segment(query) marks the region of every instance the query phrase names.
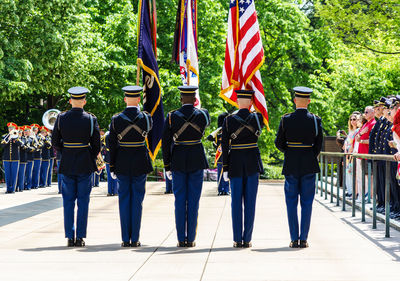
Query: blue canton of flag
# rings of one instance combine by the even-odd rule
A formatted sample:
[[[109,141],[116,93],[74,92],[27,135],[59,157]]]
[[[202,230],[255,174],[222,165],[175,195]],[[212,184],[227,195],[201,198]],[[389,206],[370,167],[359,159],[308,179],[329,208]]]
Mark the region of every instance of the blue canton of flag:
[[[161,146],[161,140],[164,124],[164,116],[160,82],[159,81],[158,66],[153,48],[155,42],[153,42],[149,0],[139,0],[139,12],[138,35],[138,62],[143,70],[143,74],[142,81],[144,90],[143,109],[151,114],[153,121],[153,127],[146,139],[150,157],[154,160]]]

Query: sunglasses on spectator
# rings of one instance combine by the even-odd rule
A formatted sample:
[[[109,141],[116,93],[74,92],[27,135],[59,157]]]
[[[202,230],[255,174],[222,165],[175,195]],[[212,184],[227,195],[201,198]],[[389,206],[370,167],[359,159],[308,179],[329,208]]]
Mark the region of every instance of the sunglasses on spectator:
[[[351,118],[350,121],[356,121],[358,119],[354,118]]]

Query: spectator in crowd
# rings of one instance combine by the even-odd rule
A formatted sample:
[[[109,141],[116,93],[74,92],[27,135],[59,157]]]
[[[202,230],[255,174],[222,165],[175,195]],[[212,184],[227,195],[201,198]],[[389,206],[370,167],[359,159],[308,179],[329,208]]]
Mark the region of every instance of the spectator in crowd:
[[[348,122],[348,131],[346,139],[344,141],[343,149],[344,153],[353,153],[353,148],[355,137],[359,130],[358,125],[360,119],[360,115],[354,113],[350,115]],[[346,156],[347,165],[346,166],[346,196],[352,196],[352,164],[350,161],[350,156]]]

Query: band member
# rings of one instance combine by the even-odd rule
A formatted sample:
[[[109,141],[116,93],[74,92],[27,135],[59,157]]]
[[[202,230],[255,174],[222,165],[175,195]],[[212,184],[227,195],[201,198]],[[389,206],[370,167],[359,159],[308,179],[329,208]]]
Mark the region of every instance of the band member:
[[[142,211],[142,204],[145,193],[145,186],[147,174],[153,170],[147,147],[145,145],[145,138],[152,127],[152,119],[150,114],[146,112],[141,112],[139,107],[141,87],[137,86],[127,86],[121,89],[125,92],[124,100],[127,105],[126,109],[121,113],[115,116],[111,119],[109,138],[110,160],[110,169],[112,178],[117,178],[118,182],[119,208],[122,239],[121,247],[137,247],[141,246],[139,239]]]
[[[7,188],[5,193],[14,193],[17,183],[18,171],[19,169],[20,151],[21,142],[20,142],[17,129],[19,128],[15,123],[9,122],[7,125],[9,133],[2,137],[1,145],[3,148],[3,165],[5,173],[6,188]]]
[[[53,170],[55,159],[55,152],[53,147],[51,147],[49,153],[50,151],[49,169],[48,171],[47,182],[46,186],[50,187],[52,182]],[[50,141],[51,144],[51,135],[52,131],[48,131],[48,138]]]
[[[36,190],[39,186],[40,175],[41,163],[41,155],[43,143],[40,138],[39,135],[39,130],[40,126],[37,124],[31,124],[32,130],[32,134],[31,134],[33,141],[33,145],[35,148],[35,150],[33,154],[33,158],[32,179],[32,184],[31,188]]]
[[[96,159],[100,149],[100,139],[99,128],[96,116],[83,110],[83,108],[86,103],[86,94],[90,91],[83,87],[74,87],[67,90],[71,95],[70,101],[71,109],[58,115],[53,130],[52,144],[57,150],[62,152],[59,171],[63,176],[63,181],[62,192],[64,211],[64,221],[65,235],[68,240],[68,247],[84,247],[85,245],[83,238],[86,238],[87,230],[88,210],[91,190],[91,176],[93,172],[97,170],[96,163]],[[76,229],[74,225],[74,211],[76,200],[78,207]]]
[[[288,218],[291,240],[289,247],[294,248],[304,248],[308,247],[307,239],[310,226],[312,207],[315,191],[315,176],[320,170],[317,158],[321,150],[323,138],[322,130],[321,119],[307,110],[312,90],[306,87],[295,87],[293,90],[295,94],[294,102],[296,106],[296,111],[285,115],[281,119],[275,142],[276,147],[285,154],[282,174],[285,176],[285,194]],[[301,218],[300,233],[299,230],[298,215],[297,211],[299,197],[301,204]]]
[[[263,172],[263,168],[259,150],[257,144],[258,138],[264,125],[261,113],[250,113],[249,108],[251,107],[254,91],[250,90],[236,90],[239,111],[235,114],[226,117],[222,127],[222,138],[221,143],[222,147],[223,167],[223,176],[226,182],[230,178],[231,192],[231,198],[232,220],[234,247],[238,248],[243,247],[248,248],[252,246],[251,242],[254,223],[256,201],[258,186],[259,174]]]
[[[33,156],[35,150],[36,150],[33,145],[33,140],[31,136],[31,126],[26,125],[24,130],[24,134],[26,142],[26,146],[28,147],[26,154],[27,161],[25,175],[25,188],[23,189],[30,190],[32,186],[32,179],[33,161],[34,163]]]
[[[223,157],[222,156],[222,149],[221,145],[222,133],[222,128],[224,120],[229,114],[226,112],[223,113],[218,116],[217,124],[218,122],[218,128],[210,134],[207,138],[207,140],[212,141],[214,146],[216,150],[215,161],[216,166],[217,164],[217,173],[218,191],[218,195],[229,195],[230,193],[229,186],[229,182],[224,180],[222,174],[223,176],[222,161]]]
[[[199,203],[203,181],[203,170],[208,168],[208,163],[206,158],[201,140],[205,129],[210,123],[210,118],[207,110],[203,109],[197,109],[193,106],[196,100],[195,93],[198,87],[194,86],[180,86],[182,107],[175,111],[168,113],[165,124],[162,140],[163,159],[167,177],[172,179],[173,191],[175,198],[175,218],[178,242],[178,247],[194,247],[195,243]]]
[[[107,196],[113,196],[118,195],[118,181],[111,176],[110,165],[110,152],[109,135],[109,131],[105,133],[104,142],[104,146],[106,151],[105,154],[105,158],[104,158],[106,165],[107,181],[108,189]]]
[[[25,125],[21,127],[19,127],[19,138],[21,143],[20,150],[20,159],[18,173],[18,178],[17,182],[16,191],[22,192],[24,189],[25,175],[26,171],[27,157],[27,150],[29,149],[27,146],[27,140],[24,134]]]
[[[48,136],[48,129],[44,126],[43,125],[40,129],[40,138],[42,143],[43,143],[42,147],[42,151],[41,156],[42,154],[42,159],[40,171],[40,178],[39,187],[42,188],[46,187],[48,178],[50,162],[51,158],[50,157],[50,150],[52,149],[51,140]]]

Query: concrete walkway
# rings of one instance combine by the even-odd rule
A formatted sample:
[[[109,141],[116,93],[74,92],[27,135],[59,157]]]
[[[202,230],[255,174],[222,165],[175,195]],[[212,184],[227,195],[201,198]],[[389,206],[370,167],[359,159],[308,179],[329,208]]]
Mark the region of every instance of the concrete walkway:
[[[4,194],[4,188],[0,189],[0,281],[23,280],[97,280],[294,280],[400,280],[400,234],[392,229],[391,238],[385,240],[382,225],[378,224],[379,229],[372,231],[370,223],[360,223],[358,218],[352,218],[349,212],[344,213],[318,196],[315,202],[308,249],[288,249],[289,239],[282,183],[261,183],[259,189],[252,249],[232,249],[232,238],[229,196],[217,197],[214,183],[205,183],[200,204],[197,247],[182,249],[176,247],[176,235],[174,223],[173,195],[163,195],[163,183],[148,183],[144,206],[141,234],[142,248],[120,248],[120,232],[117,197],[107,197],[104,182],[101,187],[93,189],[90,207],[87,244],[87,248],[67,248],[63,230],[62,200],[55,187],[14,194]]]

